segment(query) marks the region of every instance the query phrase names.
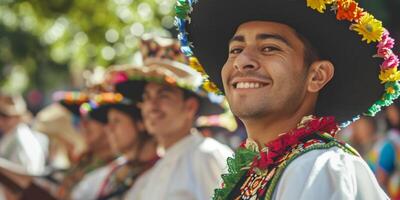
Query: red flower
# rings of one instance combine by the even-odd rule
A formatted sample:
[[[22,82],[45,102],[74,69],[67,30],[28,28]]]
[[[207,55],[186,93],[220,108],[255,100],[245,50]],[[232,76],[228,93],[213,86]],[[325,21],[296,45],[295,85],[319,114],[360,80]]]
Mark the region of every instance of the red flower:
[[[344,20],[346,19],[350,21],[356,21],[360,19],[362,17],[363,13],[363,9],[359,7],[358,8],[358,3],[352,0],[338,0],[337,3],[338,8],[337,9],[337,14],[336,18],[339,20]]]
[[[295,145],[300,143],[301,139],[302,139],[316,132],[325,132],[330,134],[334,136],[338,129],[338,127],[333,117],[324,117],[320,118],[314,118],[307,122],[299,128],[293,130],[289,132],[282,134],[276,139],[270,142],[266,145],[267,151],[263,152],[260,152],[260,156],[255,157],[251,166],[252,169],[257,168],[263,170],[268,169],[272,165],[278,164],[284,160],[283,158],[288,154],[286,153],[292,149]],[[240,147],[245,148],[245,144],[243,142]]]

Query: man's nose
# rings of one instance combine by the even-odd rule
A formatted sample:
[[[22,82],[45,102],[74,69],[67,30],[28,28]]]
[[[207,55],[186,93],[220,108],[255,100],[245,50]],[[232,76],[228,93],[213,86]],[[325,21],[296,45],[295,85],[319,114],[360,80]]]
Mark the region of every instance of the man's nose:
[[[234,64],[234,68],[241,72],[243,72],[249,70],[258,70],[260,66],[259,65],[256,58],[256,51],[250,48],[246,48],[242,50],[242,51],[236,58],[233,64]]]

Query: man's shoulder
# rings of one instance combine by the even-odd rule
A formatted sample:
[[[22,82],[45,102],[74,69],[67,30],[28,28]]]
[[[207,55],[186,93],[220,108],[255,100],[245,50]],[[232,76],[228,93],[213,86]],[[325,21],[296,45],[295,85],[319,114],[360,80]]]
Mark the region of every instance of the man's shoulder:
[[[223,144],[212,138],[200,136],[198,137],[201,137],[196,144],[193,144],[192,149],[190,155],[193,159],[198,160],[196,159],[209,160],[216,160],[214,159],[221,160],[221,159],[225,162],[226,158],[233,156],[233,152],[227,145]]]
[[[325,165],[329,163],[330,164],[344,164],[344,162],[352,161],[353,162],[364,162],[362,158],[356,155],[350,153],[344,149],[340,147],[336,146],[334,146],[327,148],[313,149],[304,152],[291,162],[291,165],[300,166],[307,166],[309,167],[315,165]],[[290,166],[289,164],[288,169]]]
[[[213,138],[205,137],[198,145],[196,149],[197,149],[197,151],[201,153],[208,154],[218,152],[222,153],[233,154],[233,152],[230,147],[229,147],[226,145],[221,143]]]

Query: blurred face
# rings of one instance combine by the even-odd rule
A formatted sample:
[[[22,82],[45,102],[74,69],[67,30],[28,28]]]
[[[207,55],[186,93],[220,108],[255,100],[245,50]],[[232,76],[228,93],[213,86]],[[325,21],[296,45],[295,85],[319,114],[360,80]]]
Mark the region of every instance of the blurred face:
[[[293,29],[285,25],[277,23],[261,21],[254,21],[245,23],[239,26],[229,45],[228,59],[224,65],[221,74],[227,99],[234,114],[243,119],[250,119],[270,115],[289,115],[295,112],[303,102],[306,91],[306,87],[307,69],[304,65],[304,45],[297,36]]]
[[[395,106],[397,105],[392,105],[388,107],[387,107],[386,111],[386,115],[388,120],[391,125],[395,127],[399,127],[400,119],[400,114],[397,107]]]
[[[352,143],[365,144],[366,144],[374,140],[374,126],[371,121],[370,121],[366,119],[362,118],[353,123],[353,132],[350,139]]]
[[[88,119],[83,121],[83,133],[86,142],[89,147],[91,147],[94,145],[98,145],[100,141],[104,140],[105,132],[105,125],[95,120]]]
[[[122,152],[122,153],[132,147],[137,138],[138,134],[138,128],[131,117],[124,113],[116,109],[111,109],[108,113],[108,125],[107,125],[110,137],[111,143],[116,147],[118,152]]]
[[[1,133],[6,134],[10,132],[17,126],[20,121],[20,117],[18,116],[6,116],[0,113],[0,131]]]
[[[147,131],[151,134],[157,137],[168,137],[169,134],[172,134],[189,123],[192,123],[191,119],[188,117],[190,114],[187,107],[187,101],[185,101],[183,96],[183,92],[180,88],[154,83],[148,83],[145,88],[143,96],[143,101],[140,105],[145,126]]]

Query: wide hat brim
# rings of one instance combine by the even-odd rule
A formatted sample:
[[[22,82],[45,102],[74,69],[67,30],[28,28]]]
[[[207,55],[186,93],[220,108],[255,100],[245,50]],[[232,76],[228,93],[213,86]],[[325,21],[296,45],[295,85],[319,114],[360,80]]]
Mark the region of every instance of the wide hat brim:
[[[150,80],[131,80],[127,81],[116,84],[115,89],[116,92],[120,93],[125,97],[134,101],[138,102],[142,101],[142,97],[144,90],[144,88],[148,82],[153,82]],[[220,104],[211,102],[211,100],[205,95],[200,95],[196,93],[185,88],[180,88],[182,89],[192,93],[198,98],[200,106],[198,113],[198,115],[202,116],[205,115],[211,115],[220,114],[224,112],[223,108]],[[154,82],[163,83],[158,81],[154,80]]]
[[[98,107],[94,109],[89,112],[89,116],[90,118],[99,122],[103,124],[107,124],[108,122],[108,114],[111,109],[115,109],[123,112],[127,114],[134,120],[140,120],[141,118],[141,114],[140,109],[135,106],[137,105],[132,104],[114,103],[112,104],[105,104]]]
[[[81,116],[80,109],[81,104],[69,103],[64,100],[61,100],[59,101],[60,105],[61,105],[73,114],[74,116],[79,117]]]
[[[191,22],[188,26],[189,39],[194,45],[193,52],[205,69],[211,80],[216,83],[219,88],[223,89],[221,78],[221,69],[227,59],[229,41],[240,24],[251,21],[271,21],[288,25],[307,38],[318,51],[322,59],[330,60],[335,65],[335,73],[333,78],[320,92],[316,108],[316,115],[325,116],[335,116],[338,122],[344,122],[362,113],[366,112],[373,103],[380,98],[384,91],[384,87],[378,81],[380,59],[371,57],[376,53],[375,45],[362,42],[361,37],[349,29],[350,22],[337,20],[334,12],[327,11],[322,14],[306,6],[306,0],[251,0],[247,1],[231,0],[201,0],[194,4],[191,16]]]

